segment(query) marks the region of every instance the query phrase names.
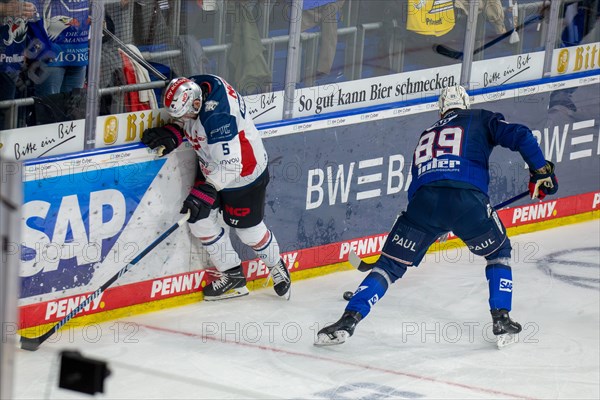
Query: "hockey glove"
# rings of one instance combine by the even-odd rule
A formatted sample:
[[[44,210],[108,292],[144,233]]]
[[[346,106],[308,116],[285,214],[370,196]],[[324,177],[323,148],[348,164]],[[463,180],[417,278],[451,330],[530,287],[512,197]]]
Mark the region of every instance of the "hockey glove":
[[[530,173],[529,190],[532,199],[538,198],[541,200],[547,195],[554,195],[558,190],[558,182],[554,172],[554,165],[551,161],[546,161],[546,165],[543,167]]]
[[[174,124],[167,124],[162,127],[150,128],[144,131],[141,139],[142,143],[153,149],[163,145],[164,148],[161,155],[165,155],[171,152],[181,144],[183,140],[183,130],[178,126]]]
[[[211,210],[217,198],[218,192],[213,186],[205,182],[201,182],[193,187],[183,204],[183,206],[180,213],[184,214],[190,211],[190,217],[188,220],[189,223],[194,223],[209,216]]]

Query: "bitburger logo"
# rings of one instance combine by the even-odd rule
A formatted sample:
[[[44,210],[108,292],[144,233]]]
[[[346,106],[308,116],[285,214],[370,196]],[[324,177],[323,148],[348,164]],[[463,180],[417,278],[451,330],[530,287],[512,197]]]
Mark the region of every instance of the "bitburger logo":
[[[103,137],[105,145],[110,145],[115,143],[118,137],[118,120],[116,116],[110,116],[105,120],[104,127],[104,132]]]

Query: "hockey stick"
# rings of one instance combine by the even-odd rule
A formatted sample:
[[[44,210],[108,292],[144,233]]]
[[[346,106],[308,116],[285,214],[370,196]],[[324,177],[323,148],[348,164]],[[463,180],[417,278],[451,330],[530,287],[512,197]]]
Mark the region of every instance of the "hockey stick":
[[[143,66],[148,70],[153,73],[159,78],[164,81],[169,80],[166,76],[159,71],[147,61],[131,50],[128,46],[109,30],[105,27],[103,27],[103,33],[105,34],[115,42],[123,52],[124,52],[130,57]]]
[[[348,258],[349,263],[355,268],[362,272],[370,271],[375,263],[368,263],[364,261],[358,256],[354,250],[350,250]],[[494,210],[498,210],[503,208],[510,204],[515,202],[529,195],[529,190],[528,190],[494,206]]]
[[[517,32],[533,22],[544,19],[543,15],[535,15],[526,20],[524,23],[502,34],[486,43],[473,51],[473,54],[476,54],[511,36],[513,32]],[[459,51],[442,44],[435,44],[432,49],[439,54],[455,59],[462,59],[464,55],[463,51]]]
[[[22,349],[30,351],[34,351],[38,349],[40,345],[74,317],[77,314],[105,291],[110,286],[123,275],[127,272],[152,250],[180,226],[189,219],[189,212],[150,244],[129,263],[121,269],[100,287],[82,302],[66,316],[49,330],[43,334],[37,337],[30,338],[21,336],[20,340]]]

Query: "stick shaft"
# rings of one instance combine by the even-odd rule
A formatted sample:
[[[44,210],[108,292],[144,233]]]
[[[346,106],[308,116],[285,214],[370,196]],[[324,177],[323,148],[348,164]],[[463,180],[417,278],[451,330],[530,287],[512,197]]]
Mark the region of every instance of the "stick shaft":
[[[130,262],[122,268],[114,275],[95,291],[90,295],[66,316],[49,330],[40,336],[32,338],[21,337],[21,347],[27,350],[34,350],[63,326],[67,323],[76,315],[104,292],[109,287],[123,275],[131,269],[135,265],[146,255],[165,239],[189,218],[189,214],[186,215],[164,232],[141,252]]]

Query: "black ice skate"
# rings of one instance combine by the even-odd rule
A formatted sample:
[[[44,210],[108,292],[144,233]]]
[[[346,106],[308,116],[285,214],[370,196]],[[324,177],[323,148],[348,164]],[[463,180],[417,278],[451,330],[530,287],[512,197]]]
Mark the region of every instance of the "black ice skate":
[[[289,300],[291,293],[291,279],[289,271],[284,263],[283,259],[280,259],[279,263],[273,267],[269,267],[271,277],[272,277],[274,285],[274,289],[277,295],[284,298],[284,299]]]
[[[348,337],[352,336],[355,328],[362,318],[361,314],[355,311],[345,311],[340,319],[335,323],[325,327],[318,332],[316,341],[314,343],[315,346],[324,346],[341,344],[345,342]]]
[[[523,329],[520,324],[510,319],[509,312],[505,309],[493,309],[491,313],[493,321],[493,333],[497,338],[497,346],[499,349],[508,345],[516,342],[518,338],[517,334]]]
[[[218,277],[218,278],[204,288],[204,300],[209,301],[213,301],[220,300],[248,295],[249,292],[246,286],[246,280],[241,265],[235,268],[222,272],[210,272]]]

